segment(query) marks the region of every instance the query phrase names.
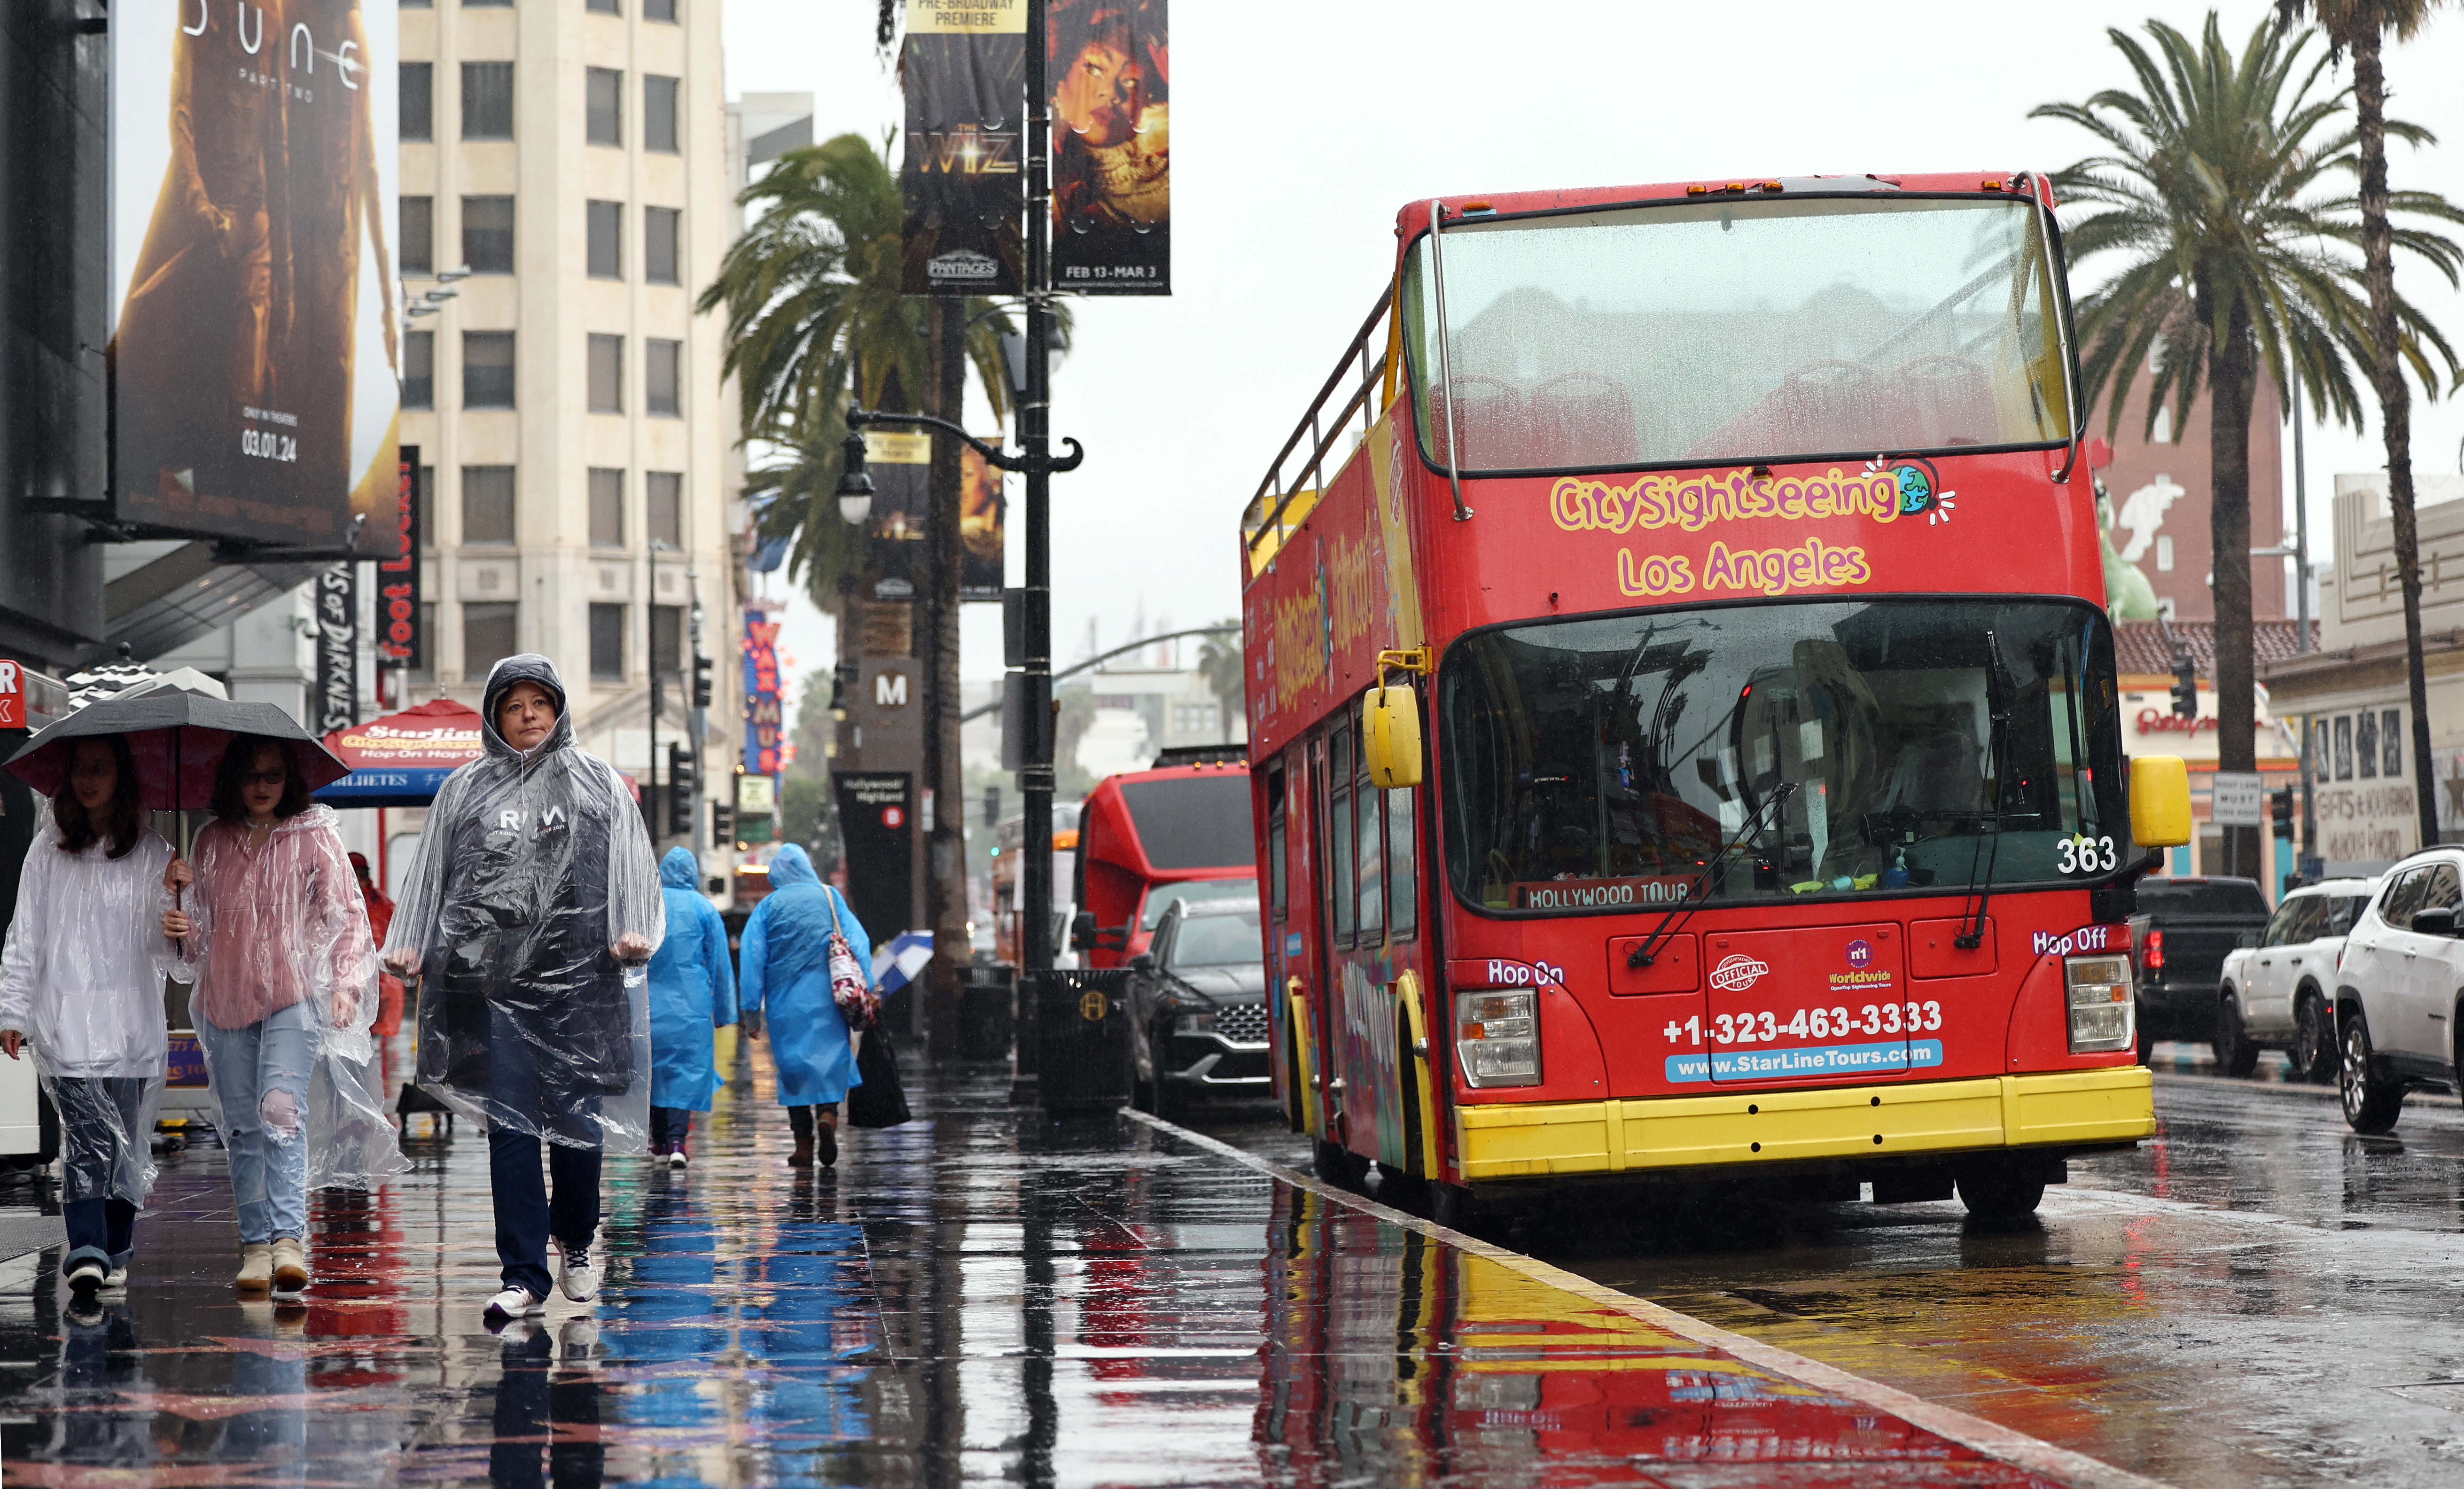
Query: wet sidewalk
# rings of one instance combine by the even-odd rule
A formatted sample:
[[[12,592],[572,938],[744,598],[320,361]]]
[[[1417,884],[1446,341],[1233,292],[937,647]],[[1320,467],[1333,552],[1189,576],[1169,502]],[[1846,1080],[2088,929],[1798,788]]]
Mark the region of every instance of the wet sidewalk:
[[[1005,1106],[1005,1081],[920,1070],[911,1084],[919,1120],[891,1131],[850,1134],[836,1173],[789,1171],[784,1114],[749,1091],[723,1094],[681,1173],[634,1159],[608,1163],[604,1297],[491,1334],[479,1311],[496,1285],[483,1137],[409,1141],[417,1171],[377,1196],[319,1195],[314,1241],[319,1276],[302,1308],[236,1302],[229,1287],[236,1239],[218,1150],[167,1158],[129,1287],[92,1320],[66,1317],[54,1251],[20,1268],[0,1304],[0,1454],[8,1485],[374,1484],[1263,1484],[2027,1485],[2124,1481],[2089,1464],[1908,1419],[1842,1377],[1788,1374],[1784,1356],[1741,1340],[1734,1353],[1645,1304],[1282,1180],[1208,1144],[1121,1118],[1057,1127]]]

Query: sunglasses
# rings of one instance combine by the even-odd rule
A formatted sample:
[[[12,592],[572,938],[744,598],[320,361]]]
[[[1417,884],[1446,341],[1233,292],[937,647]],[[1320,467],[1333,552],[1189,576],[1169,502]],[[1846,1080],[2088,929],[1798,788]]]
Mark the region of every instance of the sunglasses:
[[[243,785],[276,787],[286,784],[288,779],[288,771],[284,769],[243,774],[239,778]]]

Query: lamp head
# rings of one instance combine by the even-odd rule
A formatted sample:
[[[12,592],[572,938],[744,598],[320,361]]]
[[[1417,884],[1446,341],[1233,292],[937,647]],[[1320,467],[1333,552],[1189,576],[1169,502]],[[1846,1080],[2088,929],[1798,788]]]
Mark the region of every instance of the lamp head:
[[[866,442],[861,430],[850,430],[844,443],[843,471],[835,490],[842,517],[851,525],[861,525],[869,516],[875,490],[866,465]]]

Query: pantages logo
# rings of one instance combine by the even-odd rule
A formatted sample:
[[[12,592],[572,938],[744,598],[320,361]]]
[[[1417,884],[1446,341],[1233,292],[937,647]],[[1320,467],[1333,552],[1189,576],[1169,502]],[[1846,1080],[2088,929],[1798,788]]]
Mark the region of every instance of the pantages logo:
[[[1741,992],[1750,988],[1771,970],[1769,965],[1743,953],[1733,953],[1721,961],[1711,972],[1708,980],[1713,987],[1726,992]]]
[[[927,265],[928,277],[935,282],[951,281],[978,282],[995,280],[1001,267],[993,256],[969,249],[953,249],[932,258]]]

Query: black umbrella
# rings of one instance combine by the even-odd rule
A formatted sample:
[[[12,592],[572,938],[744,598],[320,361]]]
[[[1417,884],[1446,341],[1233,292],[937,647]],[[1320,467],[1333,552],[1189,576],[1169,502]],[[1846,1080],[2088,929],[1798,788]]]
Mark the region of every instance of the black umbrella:
[[[119,734],[127,736],[146,804],[158,810],[184,810],[209,802],[216,770],[228,743],[237,735],[261,735],[281,743],[312,791],[346,776],[348,767],[282,710],[271,703],[229,700],[174,688],[159,687],[101,698],[38,732],[6,762],[6,768],[44,796],[55,796],[65,783],[71,753],[77,739]]]

